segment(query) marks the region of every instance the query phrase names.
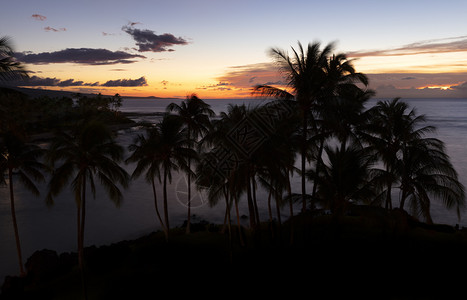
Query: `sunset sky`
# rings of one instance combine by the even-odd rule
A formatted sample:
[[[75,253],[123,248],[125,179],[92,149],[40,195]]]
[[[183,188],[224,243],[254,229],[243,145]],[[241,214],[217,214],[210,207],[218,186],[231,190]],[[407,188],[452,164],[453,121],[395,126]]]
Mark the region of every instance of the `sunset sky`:
[[[342,1],[267,1],[244,0],[231,1],[215,0],[127,1],[109,0],[56,1],[19,0],[2,2],[0,13],[0,36],[10,36],[18,60],[23,61],[32,78],[21,86],[71,91],[141,96],[180,97],[195,93],[202,98],[228,98],[249,97],[253,85],[268,84],[279,86],[284,82],[268,54],[271,47],[286,49],[297,46],[298,41],[305,45],[310,42],[320,41],[323,46],[336,41],[336,52],[343,52],[353,59],[357,71],[365,73],[370,77],[370,87],[376,90],[378,97],[467,97],[467,0],[435,1],[431,0],[377,1],[372,0]]]

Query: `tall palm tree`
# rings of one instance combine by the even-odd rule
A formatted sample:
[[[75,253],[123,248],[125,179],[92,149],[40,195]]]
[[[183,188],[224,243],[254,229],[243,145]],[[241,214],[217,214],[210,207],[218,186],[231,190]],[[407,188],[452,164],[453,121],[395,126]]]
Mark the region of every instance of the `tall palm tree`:
[[[305,174],[307,150],[307,142],[309,134],[309,124],[316,135],[322,134],[317,119],[320,116],[323,102],[337,95],[349,88],[355,88],[355,83],[360,82],[367,86],[368,82],[365,75],[356,72],[351,63],[344,54],[330,55],[334,48],[334,44],[329,44],[322,49],[320,43],[309,43],[306,51],[299,42],[297,50],[292,48],[292,56],[280,49],[271,49],[271,56],[280,66],[281,71],[286,74],[288,87],[292,89],[291,93],[285,90],[266,85],[259,85],[255,87],[253,93],[263,96],[274,97],[287,100],[294,99],[297,103],[301,116],[302,121],[301,132],[302,137],[301,146],[301,167],[302,177],[301,186],[303,211],[306,208],[306,178]],[[319,159],[316,168],[318,169],[320,164]],[[320,152],[317,157],[321,156]]]
[[[210,117],[214,116],[214,112],[209,105],[199,98],[198,98],[196,94],[192,94],[191,96],[187,96],[185,101],[184,101],[179,105],[175,103],[170,103],[167,107],[167,112],[176,112],[178,117],[180,118],[187,130],[187,138],[193,142],[190,146],[193,148],[199,137],[207,133],[211,125]],[[188,209],[187,218],[186,232],[190,234],[191,212],[191,175],[189,171],[187,174],[187,205]],[[188,167],[191,171],[191,159],[188,157]]]
[[[146,135],[138,135],[129,147],[131,154],[127,159],[126,162],[135,162],[137,163],[136,167],[131,176],[132,179],[136,179],[146,171],[145,178],[148,183],[151,183],[153,194],[156,214],[165,235],[168,239],[168,230],[163,221],[160,213],[158,204],[155,180],[156,178],[161,182],[161,176],[160,172],[161,166],[161,162],[159,154],[161,143],[160,137],[161,138],[159,129],[153,125],[146,128]]]
[[[24,69],[23,65],[14,58],[14,52],[8,37],[2,37],[0,40],[0,81],[17,80],[15,79],[27,78],[29,77],[28,72]]]
[[[38,197],[39,191],[34,182],[35,181],[45,181],[43,172],[47,170],[46,165],[41,162],[40,159],[44,153],[43,149],[36,145],[26,143],[17,135],[8,132],[3,134],[0,138],[0,149],[1,153],[0,162],[0,172],[2,175],[1,179],[5,184],[4,175],[7,174],[10,196],[11,213],[15,236],[20,272],[21,276],[25,275],[22,258],[22,255],[15,208],[14,187],[14,179],[17,177],[24,187]]]
[[[71,133],[62,132],[57,134],[50,146],[48,158],[51,164],[55,168],[49,183],[49,191],[47,197],[47,203],[52,206],[54,197],[60,193],[71,180],[71,187],[74,193],[77,207],[78,259],[82,276],[83,290],[85,297],[87,296],[84,272],[84,242],[87,190],[89,186],[95,198],[96,186],[95,179],[97,178],[111,199],[118,207],[122,199],[122,193],[117,184],[127,188],[129,175],[118,163],[123,157],[123,148],[115,142],[113,135],[109,128],[97,121],[87,121],[77,125]]]
[[[184,171],[192,176],[191,171],[188,166],[188,161],[197,159],[197,152],[190,147],[192,144],[191,140],[187,138],[187,134],[183,128],[183,124],[180,119],[172,115],[166,114],[163,118],[157,125],[160,135],[160,145],[157,153],[157,157],[160,163],[163,181],[164,220],[167,233],[170,229],[168,211],[167,182],[171,183],[172,177],[172,171]]]

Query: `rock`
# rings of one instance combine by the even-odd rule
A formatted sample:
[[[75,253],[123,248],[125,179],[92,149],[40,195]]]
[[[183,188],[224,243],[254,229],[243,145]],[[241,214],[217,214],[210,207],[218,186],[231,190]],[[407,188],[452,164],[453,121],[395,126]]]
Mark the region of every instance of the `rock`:
[[[41,283],[49,280],[54,277],[58,275],[60,268],[60,260],[56,251],[45,249],[34,252],[32,256],[28,259],[25,265],[26,266],[28,281],[31,281],[31,283]]]

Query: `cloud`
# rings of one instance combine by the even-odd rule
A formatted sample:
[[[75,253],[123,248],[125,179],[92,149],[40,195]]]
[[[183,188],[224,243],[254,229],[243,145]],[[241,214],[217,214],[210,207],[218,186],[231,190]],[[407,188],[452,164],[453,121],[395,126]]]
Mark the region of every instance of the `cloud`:
[[[142,77],[132,80],[134,79],[126,79],[110,80],[100,86],[111,87],[127,87],[144,86],[148,86],[146,78],[143,75]]]
[[[50,31],[55,32],[64,31],[68,30],[66,28],[62,28],[56,29],[49,26],[45,27],[44,26],[44,30],[49,32]]]
[[[426,54],[443,53],[458,52],[467,51],[467,36],[460,36],[456,37],[452,37],[439,39],[426,40],[405,45],[400,47],[385,49],[366,51],[360,51],[348,52],[346,56],[355,58],[359,57],[378,56],[400,56],[405,55]]]
[[[105,49],[77,48],[66,48],[68,49],[53,52],[31,53],[27,52],[15,53],[16,59],[24,63],[35,64],[67,63],[71,63],[91,65],[127,64],[136,62],[134,58],[145,58],[144,56],[120,51],[112,51]]]
[[[155,34],[155,32],[150,30],[142,30],[134,28],[131,26],[123,26],[122,30],[132,36],[136,43],[140,52],[157,52],[176,51],[170,48],[175,45],[187,45],[188,43],[186,40],[180,37],[175,37],[174,35],[167,33],[160,35]]]
[[[79,86],[84,87],[124,87],[147,86],[147,82],[145,77],[143,76],[137,79],[124,79],[110,80],[101,85],[99,82],[90,83],[86,83],[82,81],[77,81],[73,79],[61,80],[56,78],[32,76],[29,78],[24,80],[12,81],[7,83],[12,86],[33,87],[45,86],[50,87],[75,87]]]
[[[33,14],[31,17],[39,21],[43,21],[47,19],[47,17],[39,14]]]
[[[256,85],[260,84],[264,84],[277,86],[282,88],[285,87],[286,83],[274,63],[258,63],[256,64],[244,65],[231,67],[221,76],[216,79],[221,83],[229,83],[229,87],[240,89],[245,89],[249,90]]]

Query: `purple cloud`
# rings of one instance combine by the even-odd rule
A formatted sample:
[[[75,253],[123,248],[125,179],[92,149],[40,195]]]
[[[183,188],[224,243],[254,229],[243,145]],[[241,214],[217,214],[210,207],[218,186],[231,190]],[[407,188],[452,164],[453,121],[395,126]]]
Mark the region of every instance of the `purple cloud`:
[[[31,53],[27,52],[15,53],[16,59],[24,63],[37,64],[66,63],[71,63],[93,65],[127,64],[136,62],[134,58],[145,58],[145,56],[119,51],[112,51],[105,49],[79,48],[66,48],[68,49],[53,52]]]
[[[134,28],[131,26],[125,26],[121,28],[125,32],[131,35],[136,42],[139,52],[155,52],[176,51],[168,47],[176,45],[187,45],[188,43],[186,40],[180,37],[175,37],[174,35],[167,33],[160,35],[155,34],[155,32],[150,30],[142,30]]]

